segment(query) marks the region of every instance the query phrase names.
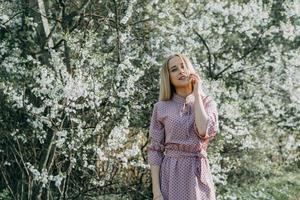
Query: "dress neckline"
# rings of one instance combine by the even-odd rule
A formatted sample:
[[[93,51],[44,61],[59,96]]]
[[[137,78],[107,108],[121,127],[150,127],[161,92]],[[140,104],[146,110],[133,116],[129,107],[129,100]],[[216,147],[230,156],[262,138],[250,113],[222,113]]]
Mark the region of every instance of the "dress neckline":
[[[174,92],[172,97],[172,101],[173,100],[180,103],[184,103],[186,104],[195,100],[195,96],[194,96],[193,92],[188,95],[185,97],[181,96]],[[205,100],[207,100],[207,98],[211,95],[207,95],[203,98],[202,97],[203,102]]]
[[[174,92],[173,95],[172,99],[175,101],[179,102],[180,103],[188,103],[194,100],[194,96],[193,92],[189,94],[185,97],[181,96]]]

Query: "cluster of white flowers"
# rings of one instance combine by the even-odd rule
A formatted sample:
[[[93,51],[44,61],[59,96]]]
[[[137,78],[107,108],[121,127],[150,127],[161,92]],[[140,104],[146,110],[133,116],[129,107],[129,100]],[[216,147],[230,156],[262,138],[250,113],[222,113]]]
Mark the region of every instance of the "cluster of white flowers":
[[[130,57],[127,57],[123,62],[118,65],[118,69],[120,69],[119,73],[116,76],[116,86],[120,86],[121,88],[117,92],[118,97],[125,98],[127,98],[133,95],[135,91],[135,84],[144,73],[144,71],[137,68],[133,66],[130,60]],[[126,81],[125,83],[120,84],[121,80],[123,82],[124,75],[127,76]],[[111,97],[113,102],[114,98],[114,97]]]
[[[61,148],[65,142],[68,132],[65,130],[61,130],[63,131],[57,131],[56,134],[58,137],[57,141],[56,142],[56,146],[59,148]]]
[[[212,1],[207,4],[206,4],[204,9],[212,13],[218,13],[223,15],[226,23],[230,22],[228,16],[236,17],[236,18],[239,22],[243,22],[245,19],[249,19],[248,23],[242,23],[250,25],[249,24],[253,23],[257,25],[259,24],[264,25],[265,25],[267,21],[266,21],[269,17],[269,12],[271,8],[271,4],[268,6],[262,6],[263,2],[261,1],[250,1],[246,4],[232,3],[228,6],[228,2],[222,1]]]
[[[64,90],[64,94],[66,98],[70,99],[72,101],[76,101],[79,97],[83,97],[85,98],[88,94],[88,90],[87,92],[88,85],[84,82],[83,81],[80,77],[74,79],[74,78],[69,77],[69,80],[68,80],[66,85],[63,90]]]
[[[56,182],[55,183],[55,186],[59,188],[61,185],[62,181],[65,177],[65,176],[61,174],[57,174],[59,175],[53,176],[52,181]]]
[[[140,151],[139,148],[138,144],[135,143],[133,144],[131,149],[126,149],[124,153],[124,155],[128,158],[133,157],[139,154]]]
[[[26,165],[28,169],[31,173],[33,177],[33,180],[38,182],[42,184],[42,187],[46,187],[47,184],[49,184],[49,181],[54,181],[56,187],[60,187],[62,181],[65,177],[64,175],[60,174],[53,176],[55,175],[49,175],[47,170],[46,169],[42,169],[42,172],[41,172],[32,165],[31,163],[27,162]]]
[[[133,1],[129,1],[129,3],[125,16],[121,19],[120,23],[122,24],[126,24],[129,19],[132,15],[133,9],[133,7],[137,0],[131,0]]]
[[[234,119],[232,120],[237,119],[241,117],[241,114],[240,109],[237,104],[239,103],[235,102],[231,102],[229,103],[224,103],[221,105],[220,106],[219,110],[219,114],[227,118]]]
[[[97,147],[99,148],[96,148],[96,152],[98,157],[100,161],[107,161],[108,159],[105,154],[101,149],[102,148]]]
[[[258,146],[255,144],[259,143],[259,139],[258,141],[255,137],[255,139],[250,135],[245,135],[247,136],[243,139],[242,146],[240,148],[241,150],[246,149],[254,149]]]
[[[42,95],[46,95],[50,94],[53,89],[55,85],[54,84],[56,80],[56,78],[53,72],[48,69],[47,68],[46,66],[42,66],[40,70],[36,71],[35,78],[36,76],[36,83],[40,86],[35,88],[34,89],[33,87],[32,92],[38,92],[39,95],[44,94]]]
[[[289,21],[285,23],[281,21],[280,24],[281,31],[283,32],[283,37],[286,39],[293,41],[295,39],[296,35],[299,35],[300,33],[299,29],[298,28],[298,32],[295,26],[291,24],[291,23],[290,19]]]
[[[292,1],[284,1],[282,4],[283,7],[287,16],[290,17],[298,17],[299,20],[300,14],[300,4],[299,0],[294,0]],[[299,26],[299,23],[298,24]]]
[[[111,150],[116,150],[123,147],[125,141],[126,141],[129,130],[126,128],[125,127],[115,126],[112,130],[107,141],[108,146],[107,148]]]
[[[2,24],[10,25],[10,23],[14,23],[14,20],[10,20],[10,19],[13,15],[14,13],[12,7],[13,9],[13,2],[7,1],[3,1],[5,2],[1,2],[0,7],[0,16],[1,26],[3,26]]]

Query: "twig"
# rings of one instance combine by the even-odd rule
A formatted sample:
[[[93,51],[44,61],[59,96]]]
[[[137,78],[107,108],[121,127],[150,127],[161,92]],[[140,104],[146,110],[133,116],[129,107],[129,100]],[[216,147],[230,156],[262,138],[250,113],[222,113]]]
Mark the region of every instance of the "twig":
[[[194,31],[194,32],[200,39],[204,45],[207,50],[208,58],[209,68],[208,68],[210,76],[211,74],[212,76],[212,71],[211,67],[212,69],[211,57],[211,53],[210,49],[207,44],[207,43],[203,37],[195,30]]]

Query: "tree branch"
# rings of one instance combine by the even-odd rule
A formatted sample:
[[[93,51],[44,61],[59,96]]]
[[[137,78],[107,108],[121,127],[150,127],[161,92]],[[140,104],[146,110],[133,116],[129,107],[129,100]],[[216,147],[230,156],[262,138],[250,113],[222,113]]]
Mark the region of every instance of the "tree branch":
[[[244,59],[254,51],[255,51],[257,47],[258,47],[261,40],[264,32],[262,31],[261,30],[261,35],[259,37],[255,42],[250,49],[246,50],[246,51],[241,57],[236,60],[236,62],[240,62],[239,61]],[[234,63],[232,63],[228,65],[215,76],[216,78],[220,77],[223,73],[233,66]]]
[[[212,78],[213,73],[212,75],[212,63],[211,59],[212,61],[211,56],[212,56],[210,50],[210,49],[207,44],[203,37],[195,30],[193,30],[194,32],[200,39],[204,45],[207,51],[208,57],[208,64],[209,62],[208,69],[209,73]]]

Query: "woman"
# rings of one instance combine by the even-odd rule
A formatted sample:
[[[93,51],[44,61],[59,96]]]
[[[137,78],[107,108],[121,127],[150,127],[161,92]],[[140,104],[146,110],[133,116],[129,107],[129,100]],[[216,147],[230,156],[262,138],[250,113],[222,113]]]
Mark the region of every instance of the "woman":
[[[159,101],[154,104],[149,131],[148,162],[151,168],[153,199],[158,200],[215,200],[215,187],[213,182],[208,159],[206,153],[209,141],[215,136],[218,129],[218,116],[216,103],[210,95],[205,95],[201,88],[201,79],[196,73],[188,58],[182,54],[176,54],[169,57],[160,72],[160,94]]]

